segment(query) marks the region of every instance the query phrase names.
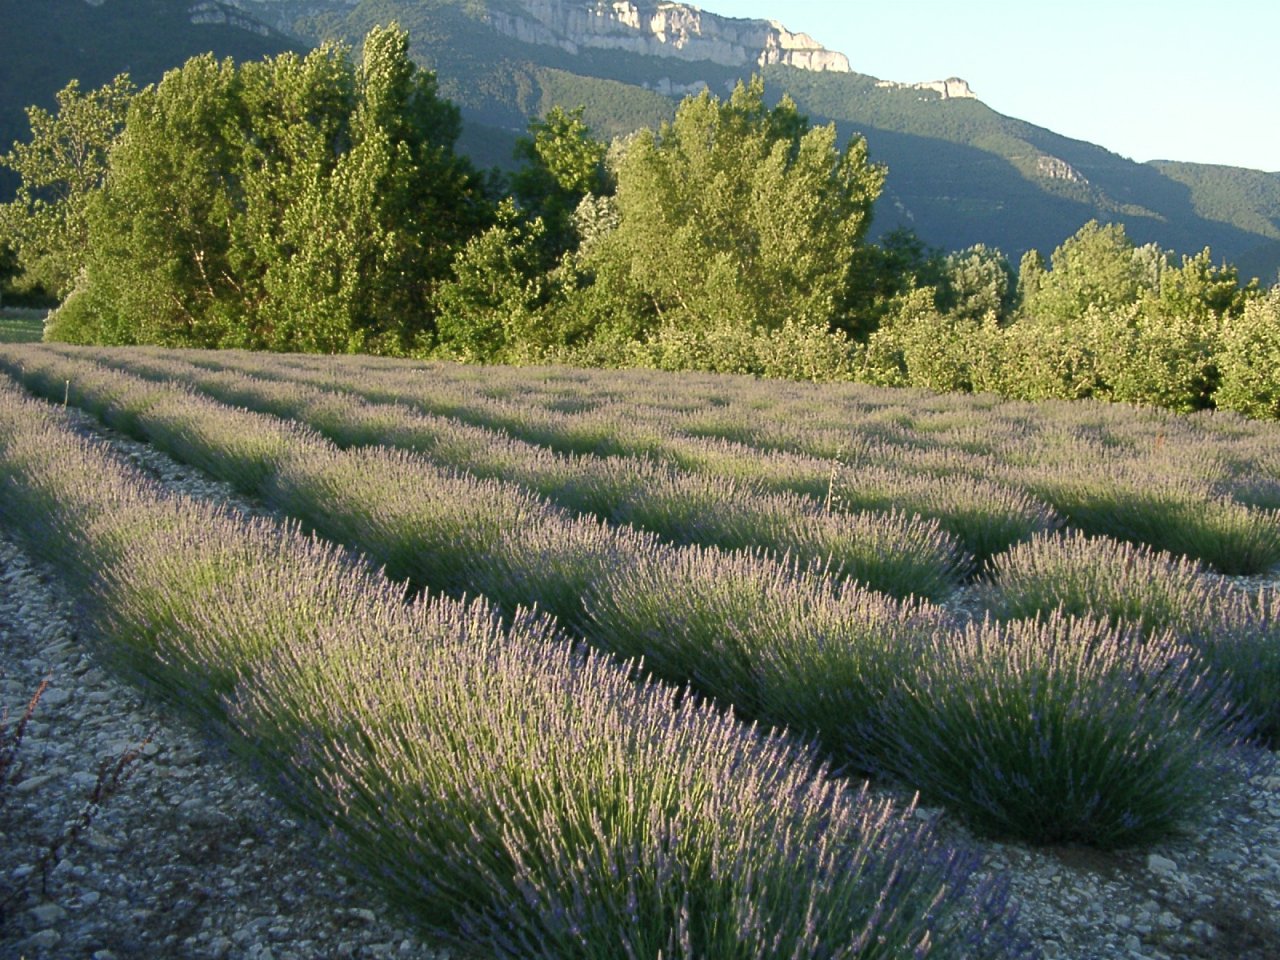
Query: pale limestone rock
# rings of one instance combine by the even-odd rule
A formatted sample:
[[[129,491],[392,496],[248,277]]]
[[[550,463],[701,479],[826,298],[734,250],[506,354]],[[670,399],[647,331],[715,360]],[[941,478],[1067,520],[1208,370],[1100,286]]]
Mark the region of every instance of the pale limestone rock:
[[[781,64],[808,70],[850,72],[849,62],[843,54],[828,50],[807,34],[790,32],[778,21],[751,20],[723,17],[683,3],[619,0],[518,0],[523,12],[489,10],[485,18],[495,30],[524,42],[556,46],[574,54],[584,47],[621,50],[633,53],[690,60],[705,60],[729,66],[745,67]]]
[[[929,81],[914,83],[904,83],[893,81],[878,81],[877,86],[882,88],[930,91],[938,93],[941,99],[978,99],[976,95],[965,80],[957,77],[951,77],[945,80]]]

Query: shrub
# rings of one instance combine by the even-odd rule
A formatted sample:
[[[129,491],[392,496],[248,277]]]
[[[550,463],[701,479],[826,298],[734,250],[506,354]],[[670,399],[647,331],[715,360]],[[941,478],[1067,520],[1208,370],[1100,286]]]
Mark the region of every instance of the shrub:
[[[921,634],[931,630],[938,614],[928,607],[894,601],[851,583],[836,585],[817,570],[776,562],[752,552],[725,553],[692,547],[675,550],[657,548],[640,553],[633,564],[612,569],[588,592],[586,633],[593,643],[624,657],[643,657],[645,667],[663,679],[688,681],[747,716],[819,737],[833,754],[867,769],[866,738],[877,705],[898,674],[909,669]]]
[[[1276,512],[1251,508],[1231,498],[1218,495],[1204,484],[1148,474],[1140,470],[1117,468],[1083,458],[1073,463],[1015,471],[1018,480],[1082,531],[1137,543],[1204,562],[1228,576],[1263,573],[1280,561],[1280,526]]]
[[[1164,632],[1142,641],[1095,620],[1070,618],[1054,613],[1048,619],[975,625],[956,635],[936,634],[918,653],[913,670],[903,673],[883,705],[875,729],[879,763],[933,800],[953,809],[981,831],[1034,843],[1079,843],[1105,848],[1139,844],[1166,834],[1195,813],[1219,779],[1214,766],[1227,739],[1232,710],[1219,685],[1207,678],[1192,650]]]
[[[1280,734],[1280,592],[1264,590],[1252,595],[1206,578],[1198,564],[1144,547],[1073,532],[1058,536],[1040,536],[996,558],[990,584],[983,590],[986,607],[998,617],[1009,619],[1045,616],[1053,611],[1102,619],[1114,626],[1130,628],[1144,635],[1170,630],[1196,650],[1204,666],[1231,686],[1232,698],[1263,740],[1274,744]]]
[[[1234,699],[1259,740],[1274,749],[1280,746],[1280,590],[1272,588],[1252,594],[1242,591],[1225,591],[1191,613],[1183,630],[1189,643],[1195,647],[1214,671],[1228,680]]]
[[[503,957],[866,958],[926,951],[945,957],[1006,957],[1026,952],[1011,934],[1002,890],[973,878],[974,859],[939,845],[907,809],[845,789],[805,746],[751,729],[674,688],[635,683],[609,659],[576,650],[544,620],[520,614],[504,625],[487,603],[431,598],[404,604],[397,586],[333,549],[268,521],[249,522],[181,498],[166,499],[129,470],[62,430],[36,406],[0,387],[0,510],[27,537],[60,531],[44,550],[91,570],[96,634],[201,721],[213,720],[288,803],[331,835],[351,872],[380,886],[420,924],[458,945]],[[11,506],[18,491],[26,504],[43,503],[55,522]],[[87,470],[67,475],[68,455]]]
[[[1221,348],[1215,358],[1221,381],[1212,397],[1219,409],[1236,411],[1250,417],[1280,420],[1280,352],[1280,287],[1274,287],[1267,296],[1250,300],[1239,317],[1230,319],[1224,325]]]
[[[801,748],[750,732],[715,710],[669,688],[634,685],[602,657],[577,655],[554,637],[521,621],[504,630],[484,607],[438,602],[410,610],[418,643],[394,644],[361,635],[326,635],[279,650],[237,701],[242,742],[275,772],[296,809],[334,821],[336,841],[361,874],[375,879],[423,924],[468,950],[481,946],[499,957],[591,958],[674,956],[742,958],[904,955],[928,944],[941,956],[1018,955],[984,916],[990,896],[966,882],[961,860],[929,853],[923,834],[889,808],[843,790]],[[959,924],[955,907],[976,901],[977,923]]]
[[[981,567],[996,553],[1039,532],[1057,527],[1062,522],[1051,508],[1026,493],[1004,484],[965,476],[935,477],[911,474],[899,469],[874,466],[852,466],[839,471],[833,490],[842,509],[896,509],[935,519],[941,528],[956,538]]]
[[[1104,620],[1115,627],[1136,627],[1146,634],[1184,626],[1191,611],[1203,606],[1211,590],[1201,576],[1202,568],[1195,562],[1106,537],[1091,537],[1076,529],[1057,534],[1040,534],[1025,543],[1019,544],[993,559],[990,580],[982,589],[984,604],[997,617],[1008,620],[1042,616],[1057,610],[1071,616],[1089,616]]]

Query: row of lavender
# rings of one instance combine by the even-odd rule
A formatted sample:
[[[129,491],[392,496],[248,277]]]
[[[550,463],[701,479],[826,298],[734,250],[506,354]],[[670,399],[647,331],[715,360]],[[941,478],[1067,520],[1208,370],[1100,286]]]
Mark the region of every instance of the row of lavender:
[[[217,506],[167,496],[100,447],[77,439],[50,409],[0,385],[0,519],[66,572],[85,599],[104,652],[124,670],[216,732],[266,776],[285,802],[328,832],[356,875],[379,885],[419,923],[470,953],[527,958],[1018,956],[999,887],[973,877],[971,856],[939,846],[909,810],[844,788],[803,744],[756,731],[672,688],[634,680],[625,666],[575,647],[546,620],[521,613],[505,623],[488,604],[437,597],[405,604],[401,589],[358,559],[283,524],[243,519]]]
[[[847,510],[898,508],[937,519],[981,561],[1018,539],[1045,503],[1071,525],[1090,534],[1111,536],[1203,561],[1226,574],[1256,574],[1280,563],[1280,429],[1225,414],[1190,417],[1104,404],[1023,404],[986,397],[944,397],[852,385],[763,387],[745,378],[690,378],[688,396],[677,392],[669,375],[553,369],[526,371],[419,365],[364,358],[340,362],[324,358],[221,354],[189,355],[191,362],[213,370],[233,370],[294,385],[300,383],[477,425],[564,453],[656,456],[692,470],[768,489],[839,501]]]
[[[340,451],[291,423],[215,404],[170,385],[80,366],[45,366],[31,353],[26,382],[70,399],[271,501],[326,535],[366,551],[394,577],[437,589],[484,592],[508,611],[534,602],[599,647],[627,656],[644,655],[648,669],[667,679],[692,683],[742,714],[815,736],[840,763],[905,781],[985,828],[1038,841],[1075,841],[1105,845],[1141,842],[1193,814],[1230,732],[1225,687],[1240,684],[1276,643],[1274,605],[1208,603],[1208,615],[1240,618],[1231,643],[1190,645],[1174,633],[1154,629],[1144,642],[1102,619],[1053,616],[955,632],[939,610],[921,602],[901,603],[810,569],[751,553],[665,545],[642,533],[572,516],[516,488],[443,471],[412,454],[371,447]],[[1275,710],[1274,702],[1243,705],[1251,714]]]
[[[979,480],[929,477],[884,467],[859,471],[857,504],[832,463],[809,457],[791,457],[785,478],[735,475],[638,456],[561,453],[494,429],[428,413],[401,403],[379,403],[292,380],[257,377],[234,370],[208,370],[179,354],[154,358],[119,351],[102,358],[105,364],[151,379],[179,381],[224,402],[306,423],[342,447],[380,444],[413,451],[474,476],[498,478],[519,484],[566,508],[653,531],[667,540],[733,549],[759,546],[806,561],[823,560],[837,573],[889,593],[936,598],[950,591],[974,564],[985,564],[994,553],[1060,523],[1050,507],[1004,485]],[[717,446],[692,440],[681,459],[690,461],[689,448]]]

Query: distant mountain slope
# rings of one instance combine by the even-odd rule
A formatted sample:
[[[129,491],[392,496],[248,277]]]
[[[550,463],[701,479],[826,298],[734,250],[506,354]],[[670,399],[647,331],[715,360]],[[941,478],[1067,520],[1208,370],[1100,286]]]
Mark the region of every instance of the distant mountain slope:
[[[356,45],[371,26],[397,19],[411,34],[414,57],[438,73],[442,92],[462,107],[467,123],[461,146],[483,166],[510,164],[512,146],[531,118],[556,105],[584,105],[586,118],[598,135],[614,136],[670,118],[682,94],[705,87],[722,94],[752,72],[764,72],[771,97],[789,93],[815,122],[835,121],[845,135],[865,134],[874,159],[889,165],[888,185],[876,211],[876,235],[905,224],[932,245],[952,250],[979,242],[998,247],[1014,260],[1032,246],[1047,254],[1088,220],[1123,221],[1132,238],[1190,254],[1210,245],[1216,257],[1238,263],[1245,272],[1272,281],[1280,267],[1280,174],[1171,162],[1139,164],[1093,145],[994,112],[957,79],[925,84],[888,83],[856,72],[843,56],[775,22],[718,17],[686,5],[646,0],[230,0],[226,3],[142,0],[48,0],[36,15],[28,2],[0,0],[0,144],[23,131],[21,105],[52,102],[52,93],[74,75],[92,87],[124,68],[145,82],[203,49],[247,59],[288,46],[337,38]],[[235,14],[230,3],[254,19],[242,25],[191,22]],[[261,22],[282,31],[262,33]]]
[[[179,65],[192,56],[209,51],[241,60],[259,58],[288,49],[305,49],[306,45],[264,25],[231,4],[208,0],[55,0],[0,0],[0,153],[29,132],[24,111],[29,104],[53,108],[54,94],[73,78],[79,78],[83,90],[99,86],[125,70],[140,84],[158,80],[165,70]],[[13,182],[0,179],[0,197],[9,195]]]
[[[1015,260],[1031,246],[1048,253],[1089,219],[1124,222],[1132,238],[1190,254],[1204,247],[1269,279],[1280,269],[1280,247],[1273,243],[1280,218],[1278,176],[1233,168],[1200,168],[1187,164],[1139,164],[1106,150],[994,112],[958,81],[924,84],[887,83],[852,71],[844,58],[774,23],[718,17],[675,3],[577,0],[236,0],[244,8],[310,40],[338,36],[354,42],[370,24],[396,18],[412,32],[415,56],[440,74],[443,91],[462,106],[471,126],[468,136],[485,154],[484,162],[497,162],[527,120],[555,103],[585,105],[587,119],[600,134],[611,135],[668,118],[682,93],[705,86],[722,94],[739,78],[762,70],[774,97],[788,92],[815,122],[836,121],[844,134],[865,134],[874,159],[888,164],[889,178],[875,218],[877,234],[905,224],[931,244],[950,249],[981,242],[998,247]],[[822,69],[800,69],[784,64],[806,60]],[[783,49],[794,42],[804,49],[794,56]],[[690,59],[700,50],[719,59]]]

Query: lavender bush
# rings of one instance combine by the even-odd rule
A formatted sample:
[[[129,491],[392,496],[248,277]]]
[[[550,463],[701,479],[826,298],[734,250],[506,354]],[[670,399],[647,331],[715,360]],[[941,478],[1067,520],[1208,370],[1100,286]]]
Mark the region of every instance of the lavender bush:
[[[1221,777],[1216,765],[1232,735],[1234,712],[1222,683],[1209,677],[1192,649],[1165,632],[1140,641],[1099,621],[1054,615],[1045,619],[975,625],[956,635],[936,634],[882,705],[876,748],[883,768],[919,788],[925,796],[958,812],[979,829],[1036,843],[1079,843],[1104,848],[1142,844],[1192,820]]]
[[[697,548],[653,549],[640,553],[631,565],[615,567],[591,587],[587,601],[587,636],[598,646],[626,657],[643,657],[646,668],[660,677],[693,684],[745,716],[818,737],[831,754],[863,771],[872,768],[867,742],[880,702],[900,674],[910,669],[926,638],[939,628],[940,613],[927,605],[898,602],[850,583],[835,584],[818,570],[780,564],[752,552],[725,553]]]
[[[940,846],[910,812],[833,781],[811,751],[790,741],[760,734],[672,687],[634,683],[609,659],[577,651],[544,620],[523,615],[504,625],[487,604],[435,598],[404,604],[395,585],[296,531],[163,497],[132,473],[0,388],[0,458],[5,488],[88,525],[57,524],[66,537],[49,552],[82,556],[97,570],[91,591],[105,645],[121,645],[157,686],[199,719],[230,718],[217,724],[291,805],[327,829],[355,874],[379,885],[421,925],[463,948],[503,957],[865,958],[887,956],[1006,957],[1026,952],[1008,931],[1009,910],[999,889],[972,879],[973,859]],[[111,489],[65,478],[61,466],[74,453],[89,467],[94,453]],[[5,517],[29,535],[28,513]],[[142,531],[121,548],[120,530]]]
[[[1062,535],[1037,537],[996,558],[992,576],[981,592],[985,606],[997,617],[1011,619],[1045,616],[1054,611],[1106,620],[1115,627],[1125,626],[1144,636],[1169,629],[1193,647],[1209,670],[1231,684],[1233,697],[1239,709],[1256,725],[1259,737],[1274,744],[1280,736],[1280,591],[1263,589],[1254,595],[1208,578],[1198,563],[1105,537],[1089,538],[1076,531]]]
[[[1147,633],[1184,626],[1191,610],[1204,606],[1215,591],[1203,577],[1203,567],[1194,561],[1103,536],[1090,537],[1077,529],[1055,534],[1041,534],[995,557],[989,579],[980,592],[985,607],[998,617],[1007,620],[1040,616],[1057,609],[1069,615],[1101,617],[1115,626],[1128,625]]]
[[[299,809],[313,816],[335,810],[335,837],[349,857],[427,924],[463,946],[482,945],[495,956],[556,958],[978,956],[1020,952],[999,935],[998,898],[967,879],[964,859],[934,848],[902,812],[833,783],[807,752],[782,740],[761,736],[668,687],[635,685],[605,659],[581,655],[521,621],[504,633],[483,607],[443,608],[413,609],[419,643],[391,645],[338,635],[284,648],[265,665],[254,688],[243,688],[236,712],[247,745],[265,756]],[[976,923],[958,918],[960,904],[974,904]]]

